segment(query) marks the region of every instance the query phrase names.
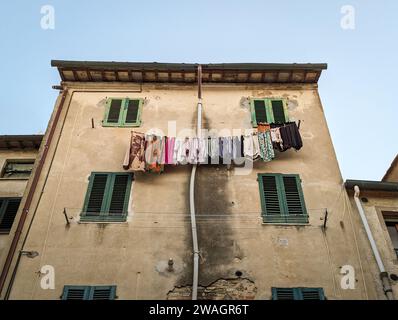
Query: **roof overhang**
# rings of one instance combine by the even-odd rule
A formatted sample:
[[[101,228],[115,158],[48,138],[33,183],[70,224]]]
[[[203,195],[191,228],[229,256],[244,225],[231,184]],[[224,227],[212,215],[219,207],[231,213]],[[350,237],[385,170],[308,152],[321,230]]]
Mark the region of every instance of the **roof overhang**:
[[[33,149],[39,149],[40,146],[43,138],[43,135],[0,135],[0,150],[10,150]]]
[[[345,184],[345,188],[348,190],[352,190],[355,186],[359,186],[360,190],[367,191],[372,191],[393,192],[398,192],[398,183],[392,182],[371,181],[363,180],[346,180]]]
[[[166,63],[114,62],[82,61],[74,61],[52,60],[50,66],[57,67],[62,81],[85,82],[130,82],[141,83],[145,82],[176,83],[193,83],[197,82],[197,68],[199,64],[171,63]],[[202,83],[317,83],[322,71],[327,69],[327,64],[313,64],[309,63],[305,64],[255,63],[224,63],[220,64],[201,64],[202,68]]]

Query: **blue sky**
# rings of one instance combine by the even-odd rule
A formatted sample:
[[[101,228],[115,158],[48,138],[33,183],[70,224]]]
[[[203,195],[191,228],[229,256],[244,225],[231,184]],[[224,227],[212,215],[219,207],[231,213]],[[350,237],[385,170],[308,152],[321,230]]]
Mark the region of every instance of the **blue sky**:
[[[398,109],[395,103],[397,66],[398,1],[330,1],[249,1],[220,0],[216,1],[111,1],[63,1],[9,0],[1,2],[0,37],[1,41],[0,62],[0,134],[27,134],[44,132],[57,94],[50,86],[60,83],[58,73],[50,65],[50,59],[81,60],[182,62],[214,63],[219,62],[326,62],[329,66],[319,81],[320,93],[342,173],[344,178],[380,180],[398,151],[397,128]],[[42,16],[40,10],[43,5],[52,5],[55,10],[55,30],[42,30],[40,23]],[[340,11],[343,5],[352,5],[355,10],[355,30],[343,30],[339,22],[343,16]]]

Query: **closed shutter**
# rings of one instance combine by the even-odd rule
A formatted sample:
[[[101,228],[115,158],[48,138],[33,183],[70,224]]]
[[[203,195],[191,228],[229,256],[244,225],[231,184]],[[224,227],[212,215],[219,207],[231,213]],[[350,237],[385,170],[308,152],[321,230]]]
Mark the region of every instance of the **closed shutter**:
[[[89,297],[93,300],[113,300],[115,299],[116,291],[116,286],[95,286],[91,288],[91,297]]]
[[[112,195],[110,200],[109,213],[112,215],[123,215],[125,211],[125,207],[127,191],[127,187],[129,182],[129,176],[125,174],[121,175],[116,174],[114,177]]]
[[[87,206],[85,210],[87,215],[99,215],[104,209],[104,199],[107,183],[108,178],[108,174],[95,174],[90,178],[93,179],[91,186],[89,186],[89,197],[87,202]]]
[[[324,300],[324,296],[323,289],[321,288],[301,288],[301,294],[302,300]]]
[[[109,221],[120,222],[125,220],[127,215],[127,210],[133,176],[131,173],[111,173],[100,172],[96,173],[92,173],[91,175],[87,193],[81,216],[79,221]]]
[[[88,286],[65,286],[64,289],[62,297],[63,300],[87,300],[89,299],[90,291],[90,287]]]
[[[271,175],[264,175],[261,177],[262,181],[262,189],[265,208],[265,214],[270,215],[281,215],[282,212],[280,196],[278,190],[278,185],[277,176]]]
[[[272,299],[275,300],[296,300],[295,289],[293,288],[272,288]]]
[[[112,124],[118,124],[120,115],[122,103],[122,99],[111,99],[108,111],[106,122]]]
[[[266,110],[266,105],[264,100],[254,100],[254,109],[256,122],[257,124],[261,122],[263,123],[267,123],[268,122]]]
[[[127,99],[126,104],[126,109],[125,124],[134,124],[138,122],[139,121],[138,116],[139,114],[140,100],[134,99],[136,100],[131,100]]]
[[[283,176],[283,183],[284,187],[287,211],[289,215],[303,215],[305,212],[304,206],[301,197],[300,182],[297,176]]]
[[[283,174],[258,174],[262,210],[263,222],[268,223],[292,223],[297,224],[308,223],[308,216],[306,211],[300,179],[298,175],[291,174],[287,175]]]
[[[283,123],[287,122],[286,115],[285,117],[285,112],[283,102],[282,100],[272,100],[271,103],[272,111],[273,113],[274,123]]]
[[[22,199],[2,199],[0,205],[0,231],[1,233],[5,233],[10,231],[12,226],[20,204],[21,200]]]

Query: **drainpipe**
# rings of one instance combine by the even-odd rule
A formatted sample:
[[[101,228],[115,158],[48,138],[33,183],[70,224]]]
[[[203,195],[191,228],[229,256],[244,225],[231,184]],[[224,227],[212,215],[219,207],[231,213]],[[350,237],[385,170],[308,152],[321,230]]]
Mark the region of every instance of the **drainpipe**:
[[[199,254],[197,234],[196,221],[195,210],[194,191],[195,179],[197,164],[195,163],[192,168],[190,182],[190,200],[190,207],[191,227],[192,231],[193,251],[193,275],[192,296],[192,300],[197,300],[198,277],[199,261]],[[198,81],[198,92],[197,115],[197,134],[198,138],[201,134],[202,120],[202,101],[201,90],[202,72],[201,65],[199,65],[197,73]]]
[[[374,239],[371,231],[366,217],[361,203],[359,198],[360,192],[359,186],[355,185],[354,188],[354,199],[361,218],[363,224],[375,258],[380,272],[380,278],[382,282],[384,292],[388,300],[394,300],[394,296],[390,282],[388,272],[386,272],[385,268],[378,249],[376,243]]]
[[[43,152],[36,169],[34,173],[33,179],[27,195],[25,203],[23,207],[21,215],[14,235],[1,273],[0,280],[0,296],[4,287],[10,267],[18,245],[28,213],[29,213],[30,208],[41,173],[48,154],[49,148],[53,139],[56,127],[62,111],[65,99],[67,94],[67,90],[64,90],[62,94],[60,103],[56,112],[52,123],[49,131],[47,140],[45,143]]]

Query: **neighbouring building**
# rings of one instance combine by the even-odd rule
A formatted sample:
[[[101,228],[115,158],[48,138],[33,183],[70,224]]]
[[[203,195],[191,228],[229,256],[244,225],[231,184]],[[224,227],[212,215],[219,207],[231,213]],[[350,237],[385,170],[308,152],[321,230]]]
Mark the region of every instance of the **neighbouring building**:
[[[43,135],[1,135],[0,138],[0,255],[1,257],[10,237],[10,231],[23,196],[36,159]]]
[[[219,132],[221,136],[231,130],[256,130],[258,123],[297,123],[304,146],[298,150],[276,151],[273,161],[255,161],[251,170],[244,171],[237,165],[198,165],[194,190],[199,254],[198,299],[386,299],[361,224],[346,192],[329,132],[318,90],[318,80],[326,64],[201,64],[201,78],[197,64],[53,61],[61,76],[60,92],[40,152],[40,162],[34,170],[28,191],[25,195],[10,234],[14,236],[1,258],[1,298],[11,299],[191,299],[193,283],[193,246],[190,213],[190,184],[192,165],[165,165],[162,173],[124,171],[123,165],[132,130],[144,133],[158,130],[170,136],[183,135],[197,127],[198,82],[202,82],[201,91],[203,107],[202,128]],[[350,275],[354,277],[349,289],[342,285]],[[392,260],[387,264],[390,272],[395,270]],[[392,259],[392,251],[386,251],[387,258]],[[354,275],[346,274],[351,267]],[[398,287],[392,283],[395,294]]]
[[[379,254],[381,263],[388,274],[393,285],[392,288],[397,298],[398,264],[398,169],[397,162],[398,156],[394,160],[381,181],[353,180],[346,180],[345,185],[350,201],[350,208],[354,213],[354,223],[362,224],[360,217],[359,210],[363,209],[364,214]],[[358,229],[358,236],[359,250],[364,270],[365,273],[372,274],[374,278],[373,282],[380,287],[380,270],[378,265],[375,261],[375,255],[371,247],[370,241],[363,227]],[[354,190],[355,186],[359,187],[357,197],[358,205],[355,200],[355,194]]]

